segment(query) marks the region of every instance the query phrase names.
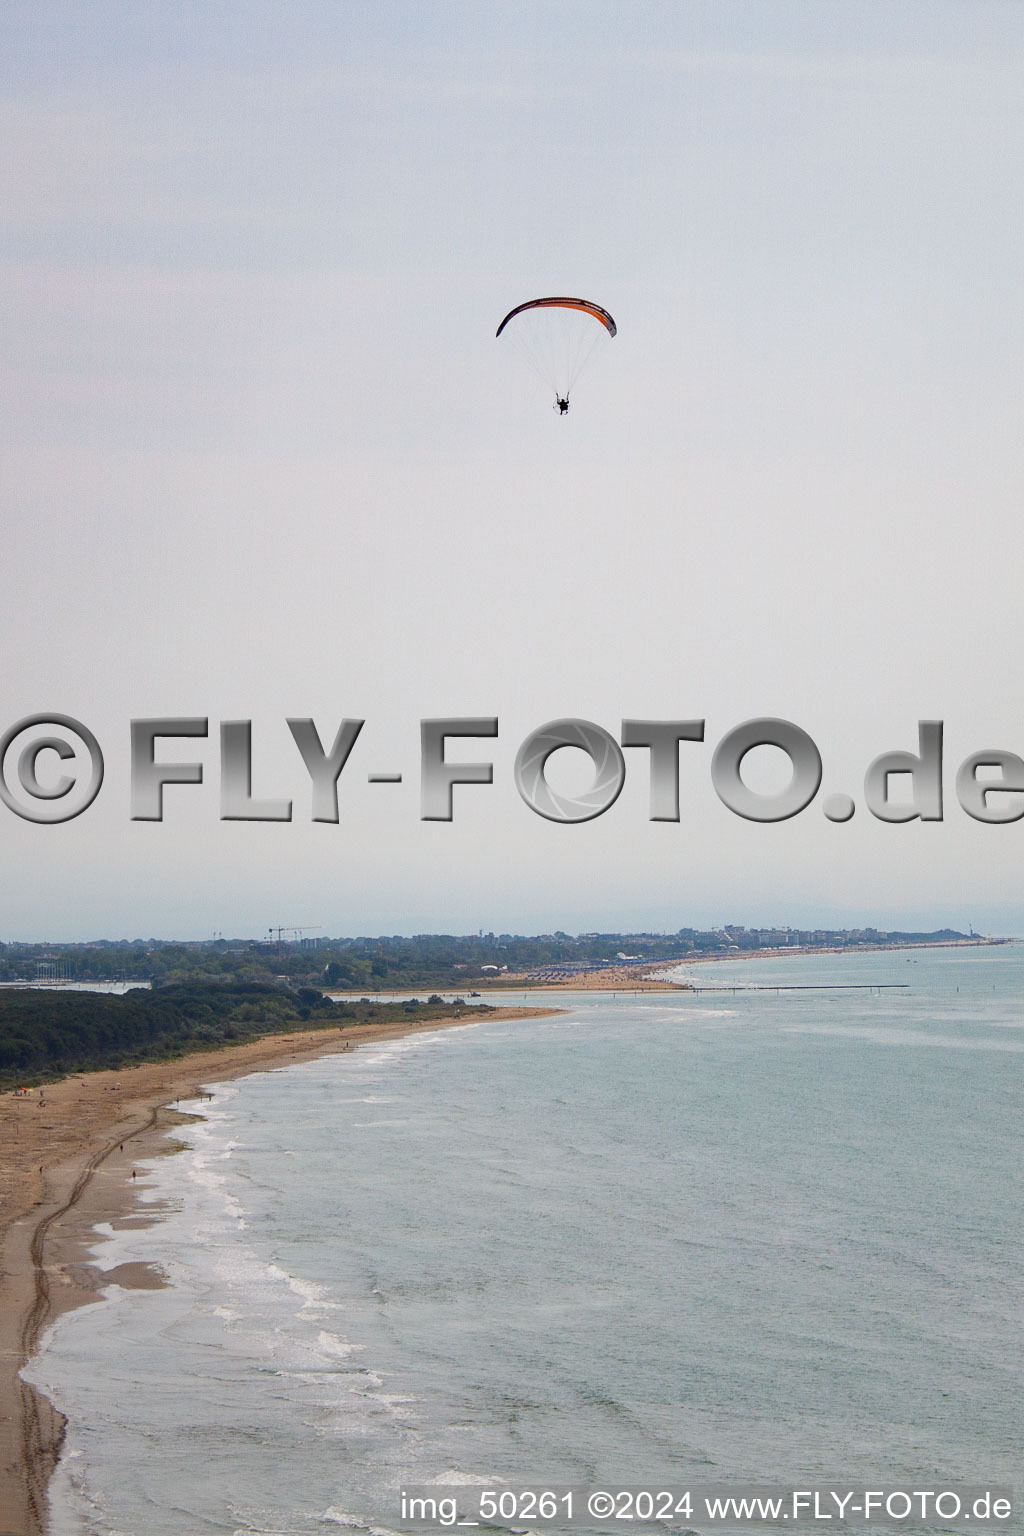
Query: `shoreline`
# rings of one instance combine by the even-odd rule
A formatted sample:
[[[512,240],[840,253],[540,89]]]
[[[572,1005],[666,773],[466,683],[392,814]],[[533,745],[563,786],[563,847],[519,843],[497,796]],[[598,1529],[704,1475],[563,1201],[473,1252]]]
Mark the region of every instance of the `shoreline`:
[[[150,1224],[159,1218],[159,1206],[139,1207],[132,1164],[175,1150],[168,1133],[191,1118],[175,1111],[174,1102],[203,1097],[203,1086],[353,1049],[360,1044],[479,1022],[472,1018],[454,1016],[430,1021],[349,1024],[344,1028],[305,1029],[135,1067],[76,1075],[24,1094],[0,1093],[0,1536],[45,1536],[48,1529],[47,1487],[61,1452],[67,1421],[47,1397],[21,1378],[20,1370],[38,1351],[44,1331],[67,1310],[96,1301],[105,1287],[158,1288],[167,1281],[145,1264],[126,1264],[104,1272],[89,1257],[99,1222],[118,1227]],[[522,1004],[493,1007],[486,1021],[544,1017],[561,1013],[552,996],[573,991],[619,993],[701,991],[692,985],[643,975],[641,967],[620,967],[526,987]],[[665,964],[665,969],[721,961],[849,953],[845,950],[793,949],[707,955]],[[984,947],[1013,940],[977,939],[913,945],[878,945],[861,953],[916,949]],[[504,979],[471,1000],[482,1005],[497,991],[515,989],[516,980]]]
[[[488,996],[513,991],[535,992],[554,991],[670,991],[675,992],[692,990],[686,985],[640,974],[645,969],[655,969],[663,964],[654,960],[649,967],[607,967],[581,972],[574,978],[536,982],[520,974],[504,977],[499,981],[483,978],[474,978],[474,991],[444,988],[444,993],[463,997],[469,1006],[485,1002]],[[340,990],[333,988],[325,994],[334,1000],[349,1001],[368,997],[372,1000],[393,995],[401,996],[414,991],[413,986],[382,987],[369,994],[365,989]],[[686,962],[664,962],[664,966],[672,966]]]
[[[88,1259],[98,1222],[119,1226],[146,1225],[159,1217],[159,1208],[139,1209],[132,1164],[168,1152],[168,1133],[188,1119],[174,1110],[175,1101],[202,1097],[203,1086],[354,1049],[361,1044],[480,1022],[473,1018],[454,1016],[422,1022],[350,1025],[345,1028],[306,1029],[156,1063],[73,1076],[24,1094],[0,1093],[0,1536],[44,1536],[48,1529],[47,1487],[63,1444],[66,1420],[50,1400],[21,1378],[20,1370],[38,1351],[44,1331],[64,1312],[100,1299],[101,1291],[112,1284],[138,1288],[162,1287],[164,1279],[144,1264],[126,1264],[105,1272]],[[557,1007],[496,1007],[485,1022],[553,1016]]]
[[[499,980],[475,978],[474,984],[482,1001],[489,993],[519,990],[534,992],[593,991],[606,992],[642,992],[651,991],[692,992],[700,989],[685,981],[667,981],[660,973],[697,965],[756,960],[762,961],[796,956],[807,958],[819,955],[855,955],[955,948],[981,948],[1016,943],[1013,937],[975,937],[902,944],[859,944],[854,947],[798,946],[706,952],[669,960],[653,960],[629,966],[604,966],[580,971],[574,975],[536,981],[524,973],[511,973]],[[353,997],[367,994],[331,992],[332,997]]]

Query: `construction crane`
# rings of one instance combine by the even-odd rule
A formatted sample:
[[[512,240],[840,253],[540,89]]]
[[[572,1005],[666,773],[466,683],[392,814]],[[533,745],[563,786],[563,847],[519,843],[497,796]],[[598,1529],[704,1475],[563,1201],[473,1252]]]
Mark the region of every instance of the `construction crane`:
[[[284,942],[283,936],[287,934],[301,940],[304,934],[316,931],[322,931],[320,925],[310,925],[280,925],[269,928],[268,933],[271,940],[276,937],[279,952]]]

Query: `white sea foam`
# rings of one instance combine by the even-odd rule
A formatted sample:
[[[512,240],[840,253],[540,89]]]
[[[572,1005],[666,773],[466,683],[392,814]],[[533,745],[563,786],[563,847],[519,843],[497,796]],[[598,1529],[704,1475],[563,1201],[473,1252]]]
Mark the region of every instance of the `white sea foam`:
[[[347,1527],[355,1531],[367,1533],[367,1536],[403,1536],[389,1527],[369,1522],[365,1519],[333,1507],[328,1507],[319,1518],[324,1521]]]
[[[335,1334],[322,1329],[318,1335],[318,1343],[322,1351],[329,1357],[347,1358],[352,1355],[353,1347],[350,1341],[341,1338]]]
[[[444,1471],[432,1477],[426,1477],[422,1479],[424,1486],[465,1486],[470,1487],[479,1486],[486,1487],[500,1484],[500,1474],[479,1474],[467,1473],[453,1467],[449,1467]]]
[[[304,1312],[313,1310],[320,1311],[338,1305],[329,1299],[329,1294],[324,1286],[300,1278],[281,1269],[275,1264],[269,1264],[266,1271],[274,1280],[283,1280],[291,1291],[300,1297],[302,1303],[300,1311]]]

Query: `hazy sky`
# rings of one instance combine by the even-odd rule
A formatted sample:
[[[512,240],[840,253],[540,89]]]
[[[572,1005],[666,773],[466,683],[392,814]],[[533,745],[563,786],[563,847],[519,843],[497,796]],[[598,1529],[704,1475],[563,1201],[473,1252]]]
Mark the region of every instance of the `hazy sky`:
[[[321,0],[66,5],[8,0],[0,17],[2,270],[3,726],[53,710],[84,721],[102,742],[108,775],[96,804],[67,825],[36,827],[2,808],[0,938],[257,934],[278,923],[317,923],[326,933],[655,928],[734,921],[958,925],[1023,932],[1022,824],[980,826],[956,805],[954,771],[969,751],[1024,748],[1019,680],[1022,639],[1024,7],[1008,3],[647,3],[345,3]],[[682,747],[680,823],[649,823],[646,754],[631,749],[623,796],[599,821],[559,827],[530,812],[511,782],[516,749],[532,728],[566,715],[618,730],[623,717],[706,718],[707,743]],[[713,793],[710,755],[728,729],[758,715],[792,719],[814,737],[825,763],[821,795],[796,819],[765,827],[740,820]],[[514,303],[545,293],[582,293],[612,310],[620,332],[579,386],[568,419],[493,332]],[[879,752],[914,748],[921,718],[946,722],[946,820],[883,825],[863,807],[863,771]],[[129,821],[129,720],[162,715],[210,716],[211,740],[164,751],[206,762],[206,784],[169,790],[163,824]],[[494,761],[494,786],[456,788],[453,824],[419,821],[419,719],[496,714],[498,740],[450,744],[449,757]],[[367,720],[341,781],[341,824],[311,824],[308,779],[284,718],[312,715],[328,743],[343,715]],[[291,825],[219,822],[217,721],[253,720],[254,794],[294,799]],[[859,802],[851,823],[831,824],[820,806],[836,790]],[[368,786],[376,770],[403,771],[402,786]]]

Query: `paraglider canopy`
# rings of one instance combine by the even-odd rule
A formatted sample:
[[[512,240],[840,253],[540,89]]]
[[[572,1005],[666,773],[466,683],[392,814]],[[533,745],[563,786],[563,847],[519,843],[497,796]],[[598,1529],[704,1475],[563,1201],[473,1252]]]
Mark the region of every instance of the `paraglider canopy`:
[[[563,417],[567,413],[569,393],[577,378],[597,350],[617,334],[616,323],[608,310],[588,300],[574,297],[542,297],[519,304],[506,315],[497,329],[496,338],[507,332],[531,369],[555,392],[555,407]]]
[[[588,301],[577,298],[563,297],[548,297],[528,301],[512,309],[503,319],[496,332],[496,337],[500,337],[507,324],[516,316],[533,309],[557,308],[576,310],[592,316],[605,326],[610,336],[614,337],[617,332],[617,326],[611,314],[605,309]]]

